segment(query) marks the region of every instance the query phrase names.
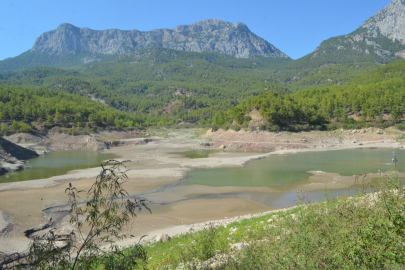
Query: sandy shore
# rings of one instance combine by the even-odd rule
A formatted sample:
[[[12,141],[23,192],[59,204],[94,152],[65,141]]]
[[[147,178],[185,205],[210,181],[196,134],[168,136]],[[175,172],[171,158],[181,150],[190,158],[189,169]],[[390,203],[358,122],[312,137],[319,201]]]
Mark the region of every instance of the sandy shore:
[[[153,239],[155,235],[163,232],[172,235],[188,232],[192,227],[201,228],[209,221],[234,218],[239,216],[266,212],[294,205],[278,205],[279,202],[285,200],[285,196],[292,196],[272,187],[216,187],[196,185],[178,185],[179,181],[187,176],[193,168],[240,167],[252,160],[279,154],[289,154],[308,151],[324,151],[355,148],[403,148],[401,141],[394,140],[400,134],[379,134],[376,140],[373,135],[369,140],[362,139],[361,143],[353,143],[352,135],[331,137],[328,133],[301,133],[305,139],[300,148],[286,149],[286,142],[275,151],[268,153],[235,152],[227,151],[215,153],[208,158],[190,159],[171,153],[195,149],[203,142],[207,141],[195,136],[193,132],[175,129],[151,142],[141,145],[124,145],[112,148],[108,151],[117,155],[120,160],[132,160],[127,165],[129,178],[124,187],[132,197],[145,198],[154,214],[142,213],[135,219],[128,233],[132,234],[136,237],[121,244],[128,245],[135,242],[141,235],[148,234],[147,240]],[[4,224],[8,223],[14,225],[7,235],[1,234],[0,251],[9,253],[26,249],[29,240],[24,236],[24,231],[45,222],[59,210],[66,210],[67,197],[63,190],[70,182],[79,189],[88,190],[101,168],[72,171],[65,175],[45,179],[22,182],[0,184],[0,210],[10,217]],[[325,172],[310,172],[314,174],[298,188],[307,191],[323,189],[326,183],[328,189],[339,189],[353,185],[353,177],[343,177]],[[325,136],[331,141],[326,144],[323,139],[315,140],[313,145],[308,145],[309,137]],[[69,230],[67,218],[60,220],[61,230]],[[284,141],[291,140],[291,134],[286,132]],[[44,209],[49,209],[47,213],[43,212]],[[269,205],[276,205],[272,209]],[[303,140],[297,136],[298,141]]]

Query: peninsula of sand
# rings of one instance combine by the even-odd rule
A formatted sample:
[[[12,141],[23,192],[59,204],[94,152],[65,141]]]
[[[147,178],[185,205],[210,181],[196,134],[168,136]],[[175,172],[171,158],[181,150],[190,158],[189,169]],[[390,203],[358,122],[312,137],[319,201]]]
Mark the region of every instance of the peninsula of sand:
[[[405,143],[404,137],[405,133],[392,128],[381,130],[371,128],[358,130],[318,131],[294,133],[282,132],[219,130],[215,132],[199,129],[160,129],[141,134],[126,132],[112,132],[85,136],[51,135],[46,138],[25,134],[16,134],[4,138],[8,142],[34,150],[40,154],[52,151],[81,150],[95,150],[115,154],[118,161],[129,160],[126,164],[128,179],[124,187],[132,198],[144,198],[153,213],[141,213],[133,220],[129,233],[135,236],[120,244],[126,246],[136,243],[141,235],[146,235],[143,241],[149,241],[162,232],[171,235],[179,234],[200,229],[213,220],[216,225],[274,210],[280,207],[272,207],[257,198],[267,197],[271,201],[271,195],[284,192],[270,186],[265,187],[251,186],[213,186],[193,184],[181,185],[182,180],[195,168],[241,167],[250,161],[280,154],[290,154],[307,151],[331,151],[340,149],[363,148],[384,148],[401,149]],[[67,233],[73,230],[69,223],[67,196],[64,192],[69,183],[81,190],[88,190],[100,171],[100,167],[71,171],[66,174],[45,179],[19,182],[0,183],[0,252],[8,254],[26,250],[31,240],[27,236],[27,230],[38,232],[55,227],[60,234]],[[353,176],[347,177],[320,171],[313,173],[309,180],[297,188],[304,191],[323,190],[325,186],[329,189],[345,188],[354,184]],[[175,153],[197,149],[222,149],[205,158],[191,159]]]

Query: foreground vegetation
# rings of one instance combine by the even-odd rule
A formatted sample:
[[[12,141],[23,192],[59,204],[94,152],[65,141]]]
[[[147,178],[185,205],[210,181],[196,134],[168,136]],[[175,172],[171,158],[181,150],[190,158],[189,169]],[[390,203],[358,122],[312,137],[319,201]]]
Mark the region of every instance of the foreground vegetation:
[[[374,188],[374,193],[365,193],[368,184],[363,178],[357,177],[353,180],[362,188],[359,196],[344,198],[330,198],[325,190],[325,202],[311,203],[301,192],[298,197],[298,206],[289,210],[276,212],[263,216],[244,220],[216,228],[212,227],[202,231],[181,235],[163,243],[151,243],[145,246],[138,245],[123,251],[117,249],[112,240],[121,238],[120,233],[129,220],[129,216],[135,216],[134,209],[144,206],[142,201],[138,202],[122,201],[126,207],[121,207],[118,198],[126,195],[121,186],[124,174],[115,171],[113,166],[113,170],[104,168],[94,186],[89,190],[90,200],[84,205],[78,204],[76,197],[80,192],[70,185],[66,190],[72,203],[71,212],[71,223],[78,227],[78,232],[70,234],[71,237],[84,240],[70,242],[62,248],[56,244],[58,237],[51,232],[47,234],[47,238],[34,241],[29,257],[22,258],[21,268],[39,269],[202,269],[270,269],[403,269],[405,265],[405,186],[399,182],[396,170],[389,178],[385,177]],[[112,250],[105,251],[99,247],[101,243],[111,243]],[[396,167],[397,160],[394,152],[393,163]],[[90,225],[90,232],[85,224]]]
[[[25,232],[32,240],[28,253],[15,253],[0,257],[0,269],[112,269],[132,269],[138,265],[138,261],[146,261],[146,254],[142,246],[135,244],[134,248],[124,253],[115,245],[115,241],[123,239],[128,236],[122,233],[129,224],[131,218],[136,217],[136,213],[144,209],[151,210],[144,204],[144,200],[136,200],[122,199],[128,194],[122,186],[127,178],[124,163],[114,160],[109,160],[102,166],[102,170],[88,191],[79,190],[70,183],[65,190],[68,196],[68,202],[70,206],[69,215],[72,228],[71,232],[66,234],[60,234],[57,227],[49,228],[36,235],[34,229],[32,233]]]
[[[170,242],[153,244],[145,247],[149,258],[146,266],[152,269],[165,269],[169,265],[171,270],[179,266],[189,269],[195,269],[201,266],[211,269],[403,269],[405,265],[405,205],[404,201],[405,187],[399,184],[395,175],[374,193],[364,194],[350,198],[328,198],[322,203],[310,203],[301,195],[299,201],[301,205],[293,209],[271,214],[257,218],[248,219],[230,224],[226,227],[212,228],[207,230],[174,238]]]

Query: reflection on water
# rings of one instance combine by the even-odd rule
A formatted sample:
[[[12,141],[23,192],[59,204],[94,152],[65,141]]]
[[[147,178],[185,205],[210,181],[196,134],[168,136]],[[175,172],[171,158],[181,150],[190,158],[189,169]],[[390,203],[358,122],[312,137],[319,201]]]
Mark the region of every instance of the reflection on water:
[[[377,173],[379,170],[383,172],[388,170],[392,170],[393,166],[390,162],[392,158],[392,150],[388,149],[353,149],[349,150],[324,151],[320,152],[306,152],[289,155],[274,155],[267,158],[253,161],[244,168],[197,169],[189,173],[183,184],[197,184],[215,186],[266,186],[283,185],[289,183],[296,183],[307,179],[310,175],[307,171],[313,170],[333,173],[337,173],[348,176],[363,173]],[[399,161],[405,160],[405,150],[396,150],[396,154]],[[403,164],[398,163],[398,170],[403,171]]]
[[[73,170],[89,168],[100,166],[102,161],[115,158],[116,156],[112,154],[108,154],[97,152],[80,152],[55,152],[47,155],[43,155],[33,159],[30,159],[28,165],[33,167],[29,169],[8,173],[0,177],[0,183],[24,181],[31,180],[48,178],[54,176],[66,174],[68,171]]]

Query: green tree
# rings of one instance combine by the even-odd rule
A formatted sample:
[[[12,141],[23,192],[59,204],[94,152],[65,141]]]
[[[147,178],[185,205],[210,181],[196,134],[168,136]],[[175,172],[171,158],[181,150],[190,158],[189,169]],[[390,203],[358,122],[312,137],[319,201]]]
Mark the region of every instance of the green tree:
[[[19,266],[30,269],[97,269],[101,264],[106,269],[132,269],[137,266],[140,261],[146,262],[146,252],[138,243],[128,252],[123,252],[114,244],[116,240],[122,239],[128,236],[122,234],[125,226],[129,224],[131,218],[136,216],[138,211],[144,209],[151,210],[144,204],[144,200],[134,200],[124,199],[128,194],[122,186],[127,177],[125,173],[123,162],[111,160],[102,166],[102,171],[97,177],[95,182],[87,192],[87,201],[79,202],[79,194],[85,191],[77,190],[70,182],[65,191],[68,195],[70,206],[70,223],[76,227],[68,236],[69,240],[62,246],[60,245],[59,236],[55,234],[53,229],[40,239],[35,239],[31,246],[27,257],[17,256],[18,260],[17,264],[11,267]],[[4,258],[3,262],[13,262],[14,254],[8,258]],[[102,249],[103,245],[108,245],[108,250]],[[7,267],[7,264],[0,264],[0,267]]]

